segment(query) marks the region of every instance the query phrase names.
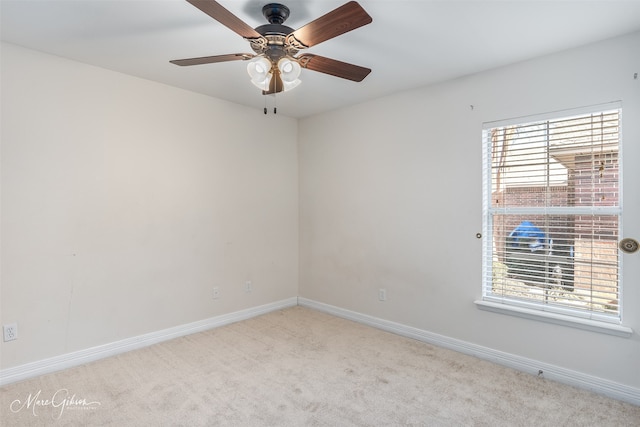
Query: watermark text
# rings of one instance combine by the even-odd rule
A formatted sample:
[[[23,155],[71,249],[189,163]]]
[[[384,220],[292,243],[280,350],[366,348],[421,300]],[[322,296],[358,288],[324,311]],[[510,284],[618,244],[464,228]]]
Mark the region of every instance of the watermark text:
[[[10,403],[10,409],[14,414],[23,411],[31,411],[34,416],[38,416],[38,411],[42,408],[50,407],[54,410],[52,415],[54,419],[60,419],[65,411],[69,409],[94,409],[102,404],[96,401],[89,401],[84,398],[79,398],[75,393],[71,394],[68,389],[62,388],[53,393],[50,397],[44,396],[41,390],[34,394],[30,393],[24,400],[20,399],[16,399]]]

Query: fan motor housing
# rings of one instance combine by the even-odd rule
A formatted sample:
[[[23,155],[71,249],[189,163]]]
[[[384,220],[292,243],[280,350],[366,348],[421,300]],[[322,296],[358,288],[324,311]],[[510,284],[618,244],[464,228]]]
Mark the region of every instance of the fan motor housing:
[[[277,3],[269,3],[262,7],[262,13],[269,23],[256,27],[255,30],[267,40],[266,46],[262,43],[251,43],[252,49],[258,54],[263,54],[272,61],[276,62],[283,57],[296,55],[298,50],[286,44],[286,36],[294,32],[294,29],[283,24],[289,16],[290,12],[289,8],[284,5]]]
[[[295,55],[299,50],[287,45],[286,40],[286,36],[294,32],[294,29],[283,24],[289,17],[290,11],[287,6],[277,3],[270,3],[263,6],[262,11],[263,15],[269,23],[256,27],[255,30],[267,40],[266,46],[262,43],[251,43],[252,49],[258,54],[263,54],[272,61],[276,62],[283,57]]]
[[[266,56],[271,60],[276,62],[283,57],[288,56],[293,56],[297,54],[298,50],[286,44],[285,41],[286,35],[272,34],[265,34],[264,37],[267,41],[266,45],[261,43],[251,43],[251,47],[257,54]]]
[[[269,35],[276,35],[285,36],[293,32],[295,30],[285,25],[277,24],[265,24],[255,28],[256,31],[265,37]]]

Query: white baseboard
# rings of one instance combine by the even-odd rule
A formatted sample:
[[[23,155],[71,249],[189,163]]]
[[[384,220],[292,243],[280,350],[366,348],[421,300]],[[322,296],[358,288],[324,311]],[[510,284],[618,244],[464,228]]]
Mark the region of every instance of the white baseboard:
[[[301,297],[293,297],[287,299],[159,331],[22,365],[0,371],[0,386],[73,367],[165,341],[244,320],[281,309],[299,305],[351,320],[383,330],[476,357],[534,375],[542,370],[545,378],[595,392],[616,399],[640,406],[640,389],[632,387],[571,370],[444,336],[401,324],[352,311]]]
[[[560,367],[466,342],[401,324],[352,311],[301,297],[298,297],[298,305],[314,309],[390,332],[469,355],[520,371],[536,375],[542,370],[544,378],[588,390],[619,400],[631,403],[640,406],[640,389]]]
[[[287,299],[223,315],[138,336],[107,344],[69,353],[7,369],[0,371],[0,386],[69,368],[151,345],[176,338],[218,327],[233,323],[285,308],[297,306],[297,296]]]

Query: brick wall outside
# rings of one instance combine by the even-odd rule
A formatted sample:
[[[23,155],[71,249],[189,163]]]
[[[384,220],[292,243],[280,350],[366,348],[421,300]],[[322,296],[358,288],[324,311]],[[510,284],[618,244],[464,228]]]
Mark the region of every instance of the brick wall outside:
[[[589,216],[549,215],[496,215],[493,224],[498,260],[504,262],[505,247],[508,234],[523,221],[527,220],[546,232],[553,239],[554,245],[571,246],[575,248],[576,278],[576,287],[585,287],[593,286],[607,293],[606,298],[615,297],[617,290],[617,259],[618,219],[616,215],[596,217]],[[493,204],[508,207],[585,206],[617,206],[619,202],[619,190],[618,186],[619,170],[617,153],[588,153],[575,156],[575,168],[569,171],[568,184],[563,186],[543,187],[509,187],[503,191],[492,193]],[[598,272],[592,271],[592,260],[606,264],[598,267]],[[590,276],[594,283],[586,282]],[[580,286],[581,277],[586,281]]]

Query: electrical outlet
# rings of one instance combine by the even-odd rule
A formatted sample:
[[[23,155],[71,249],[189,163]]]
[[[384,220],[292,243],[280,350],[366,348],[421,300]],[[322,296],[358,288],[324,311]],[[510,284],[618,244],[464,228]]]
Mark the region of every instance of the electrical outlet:
[[[4,341],[7,342],[7,341],[16,340],[18,337],[18,332],[17,323],[12,323],[14,324],[8,324],[3,326],[4,337]]]
[[[382,287],[379,291],[378,298],[379,296],[379,301],[386,301],[386,289],[382,289]]]
[[[213,287],[212,298],[214,299],[218,299],[219,297],[220,290],[219,287],[215,286],[217,287]]]
[[[245,292],[248,293],[252,292],[252,282],[250,281],[246,281],[245,286]]]

